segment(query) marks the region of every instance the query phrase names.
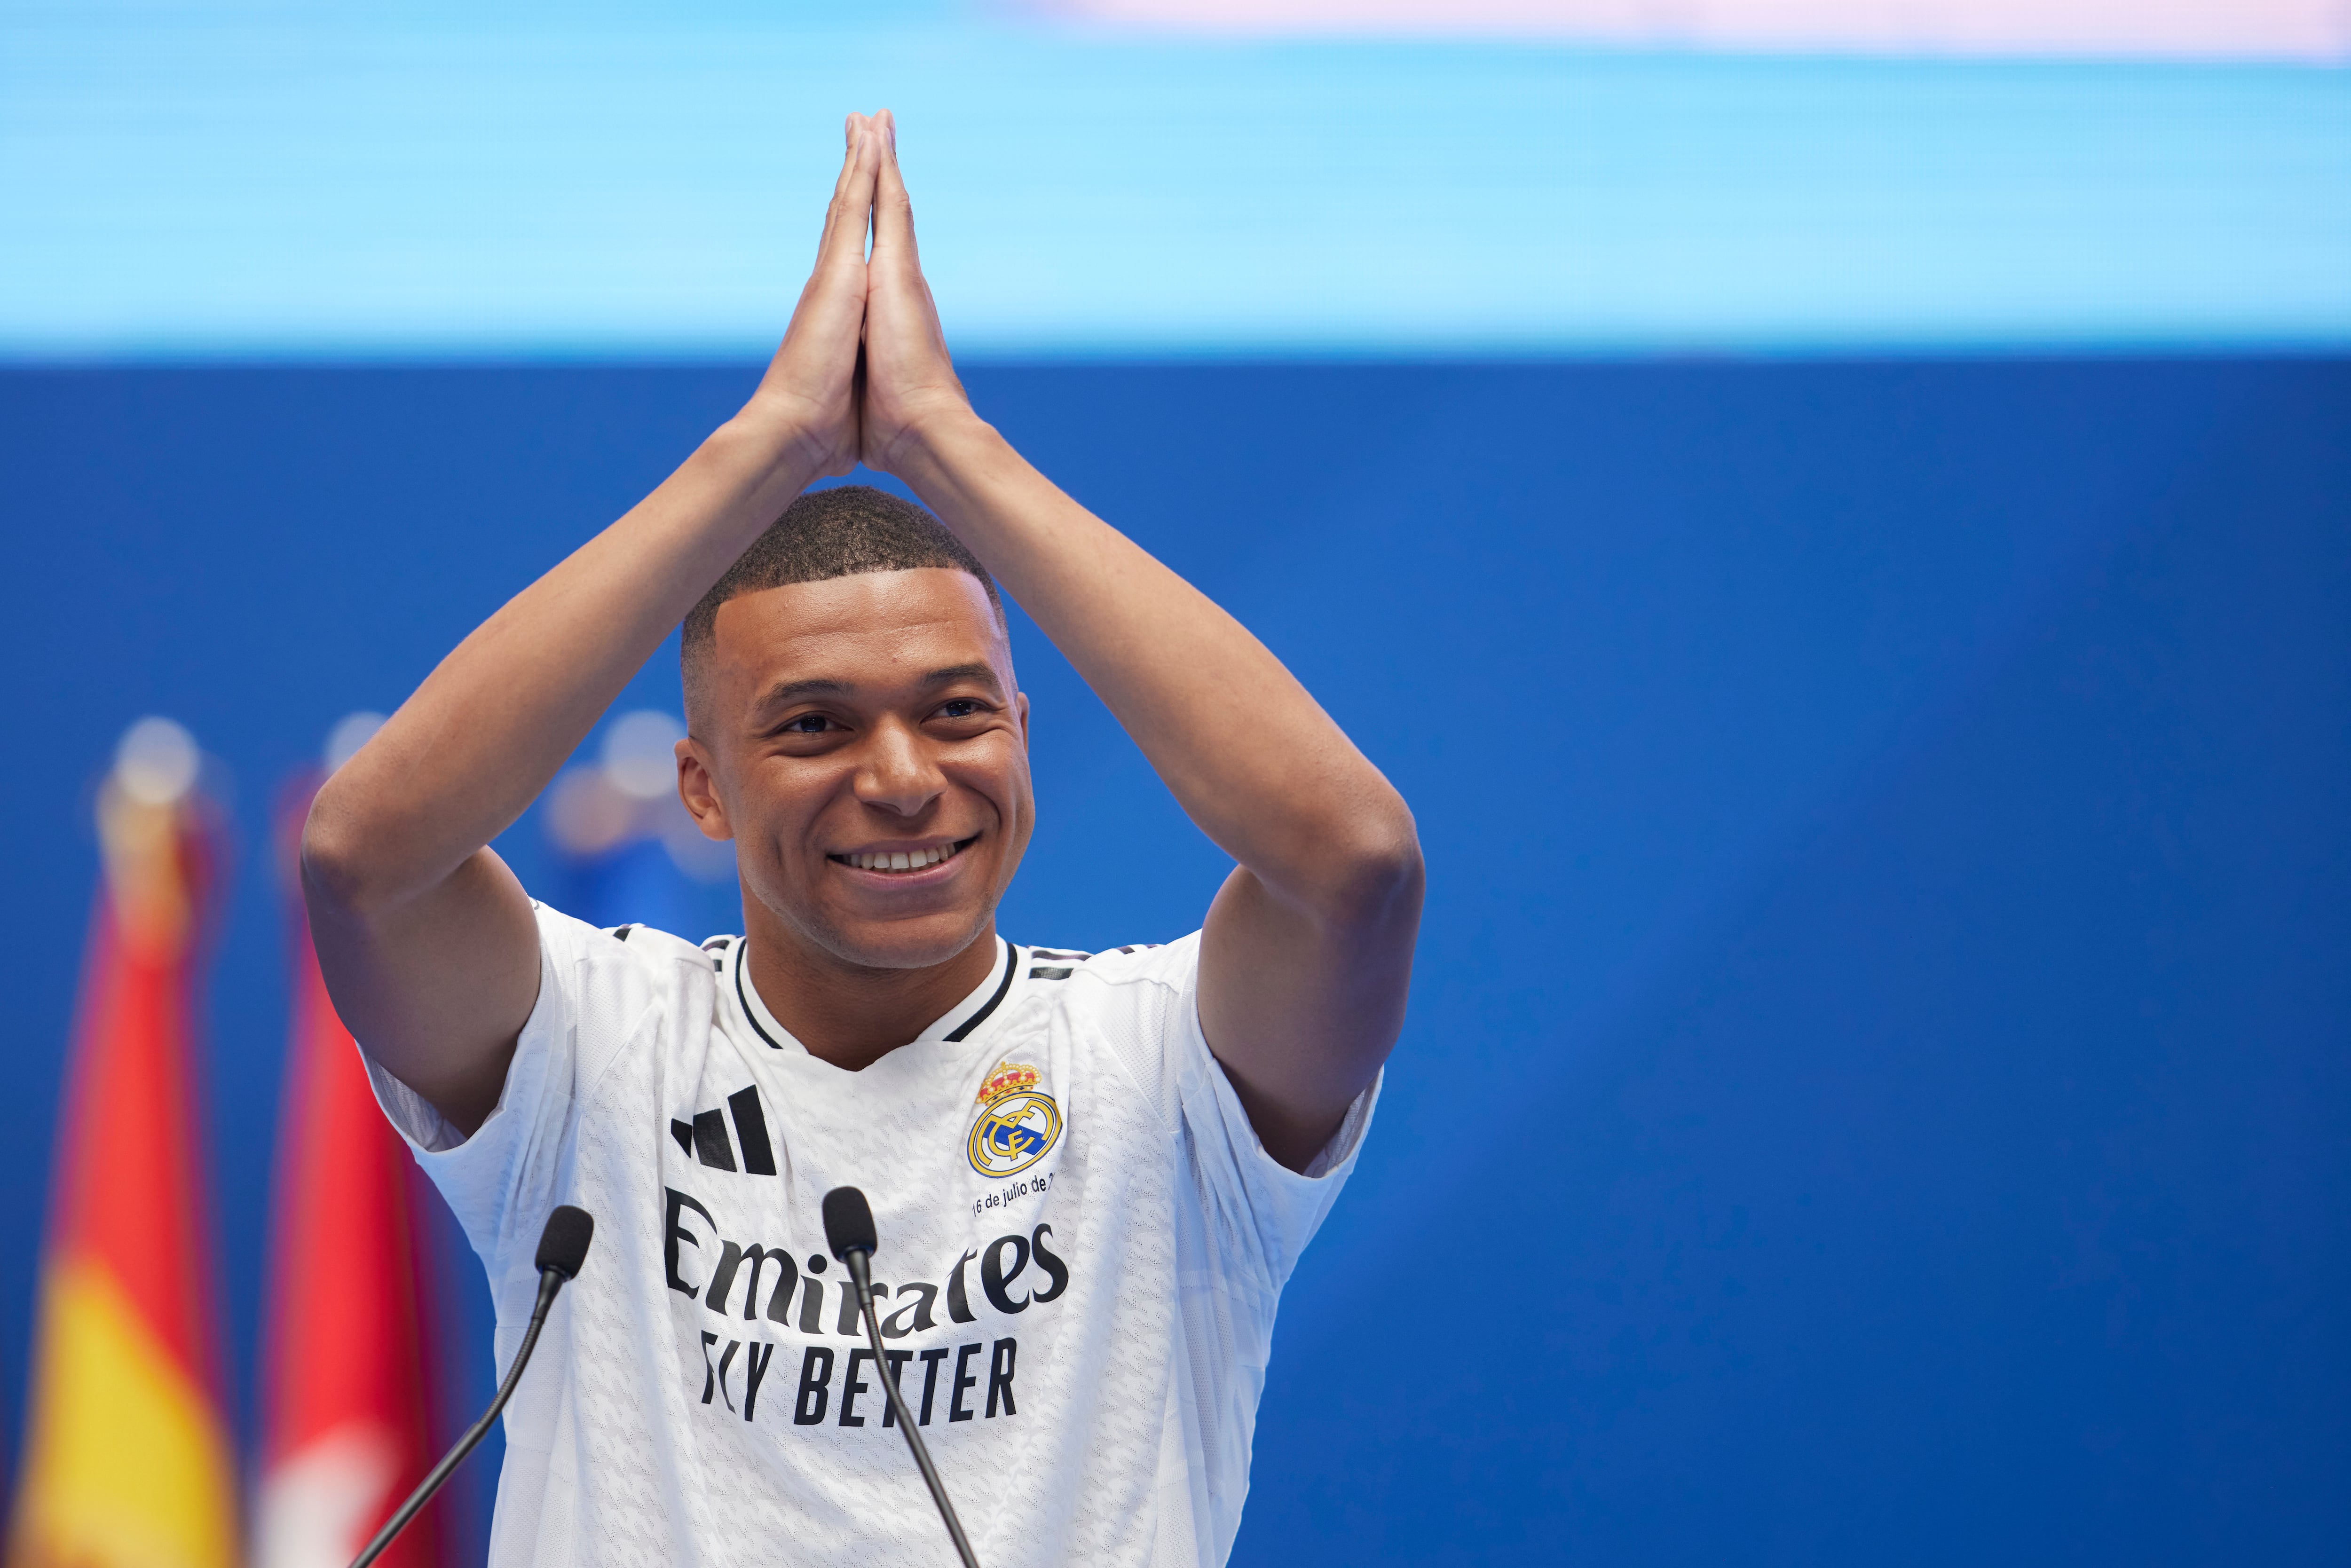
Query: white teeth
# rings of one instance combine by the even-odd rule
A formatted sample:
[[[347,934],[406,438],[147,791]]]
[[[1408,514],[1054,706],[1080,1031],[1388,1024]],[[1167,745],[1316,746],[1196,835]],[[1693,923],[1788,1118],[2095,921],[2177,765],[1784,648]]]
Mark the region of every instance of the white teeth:
[[[951,858],[955,852],[953,845],[915,852],[883,852],[856,853],[845,857],[849,863],[860,869],[881,871],[905,871],[925,869]]]

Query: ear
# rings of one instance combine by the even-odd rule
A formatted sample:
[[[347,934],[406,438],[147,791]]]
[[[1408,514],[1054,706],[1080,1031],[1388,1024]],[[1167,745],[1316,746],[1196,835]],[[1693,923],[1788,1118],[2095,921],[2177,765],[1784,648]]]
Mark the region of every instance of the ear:
[[[1024,692],[1016,694],[1016,708],[1020,736],[1025,751],[1029,746],[1029,727],[1030,706],[1029,696]]]
[[[710,757],[699,742],[690,737],[675,743],[674,752],[678,772],[678,789],[682,801],[705,838],[720,841],[731,840],[734,835],[722,800],[716,791]]]

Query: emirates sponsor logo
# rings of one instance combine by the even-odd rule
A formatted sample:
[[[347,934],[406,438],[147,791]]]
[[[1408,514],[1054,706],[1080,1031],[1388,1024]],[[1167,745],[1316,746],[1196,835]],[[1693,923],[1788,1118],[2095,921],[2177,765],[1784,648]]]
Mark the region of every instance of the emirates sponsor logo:
[[[858,1304],[848,1279],[824,1279],[831,1270],[825,1254],[724,1238],[706,1206],[673,1187],[664,1191],[664,1267],[668,1290],[697,1302],[701,1364],[688,1364],[697,1402],[749,1423],[777,1417],[767,1375],[779,1343],[791,1343],[801,1362],[789,1410],[791,1426],[862,1427],[877,1413],[884,1427],[894,1420],[868,1374],[898,1379],[919,1424],[1002,1418],[1017,1416],[1018,1343],[1004,1320],[1061,1299],[1070,1285],[1071,1267],[1054,1249],[1050,1223],[1009,1232],[961,1254],[936,1280],[872,1283],[885,1350],[878,1366],[864,1336]]]

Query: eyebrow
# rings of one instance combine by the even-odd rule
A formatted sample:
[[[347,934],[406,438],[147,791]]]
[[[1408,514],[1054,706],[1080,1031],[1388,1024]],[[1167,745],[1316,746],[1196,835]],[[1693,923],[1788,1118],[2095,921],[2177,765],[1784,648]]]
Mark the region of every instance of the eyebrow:
[[[977,680],[984,683],[992,690],[1000,690],[996,670],[988,664],[974,662],[934,670],[925,674],[917,685],[925,687],[934,687],[965,680]]]
[[[761,708],[772,707],[812,696],[852,696],[857,690],[853,683],[833,678],[810,678],[778,684],[762,694],[758,706]]]
[[[816,677],[778,684],[763,694],[757,706],[763,711],[810,697],[852,698],[860,689],[854,682],[837,678]],[[994,668],[986,663],[968,663],[927,671],[915,684],[921,688],[933,688],[965,680],[978,680],[1000,695],[1000,685]]]

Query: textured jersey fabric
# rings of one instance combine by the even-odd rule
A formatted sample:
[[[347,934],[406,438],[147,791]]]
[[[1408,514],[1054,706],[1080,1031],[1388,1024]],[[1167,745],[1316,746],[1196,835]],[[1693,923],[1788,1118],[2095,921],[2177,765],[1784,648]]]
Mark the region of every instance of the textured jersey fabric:
[[[819,1202],[833,1186],[859,1186],[871,1200],[881,1242],[873,1262],[888,1363],[986,1566],[1222,1563],[1237,1530],[1279,1292],[1350,1170],[1378,1089],[1368,1088],[1307,1176],[1284,1169],[1260,1145],[1196,1021],[1198,938],[1090,956],[998,943],[995,972],[915,1040],[854,1073],[817,1060],[778,1026],[746,975],[739,938],[694,944],[639,926],[603,932],[540,907],[541,988],[495,1112],[469,1139],[371,1062],[379,1099],[450,1203],[487,1269],[496,1305],[499,1365],[513,1356],[536,1292],[535,1241],[551,1207],[576,1203],[598,1222],[587,1266],[559,1301],[511,1406],[491,1545],[491,1566],[944,1563],[953,1552],[888,1407],[841,1267],[826,1256]]]

